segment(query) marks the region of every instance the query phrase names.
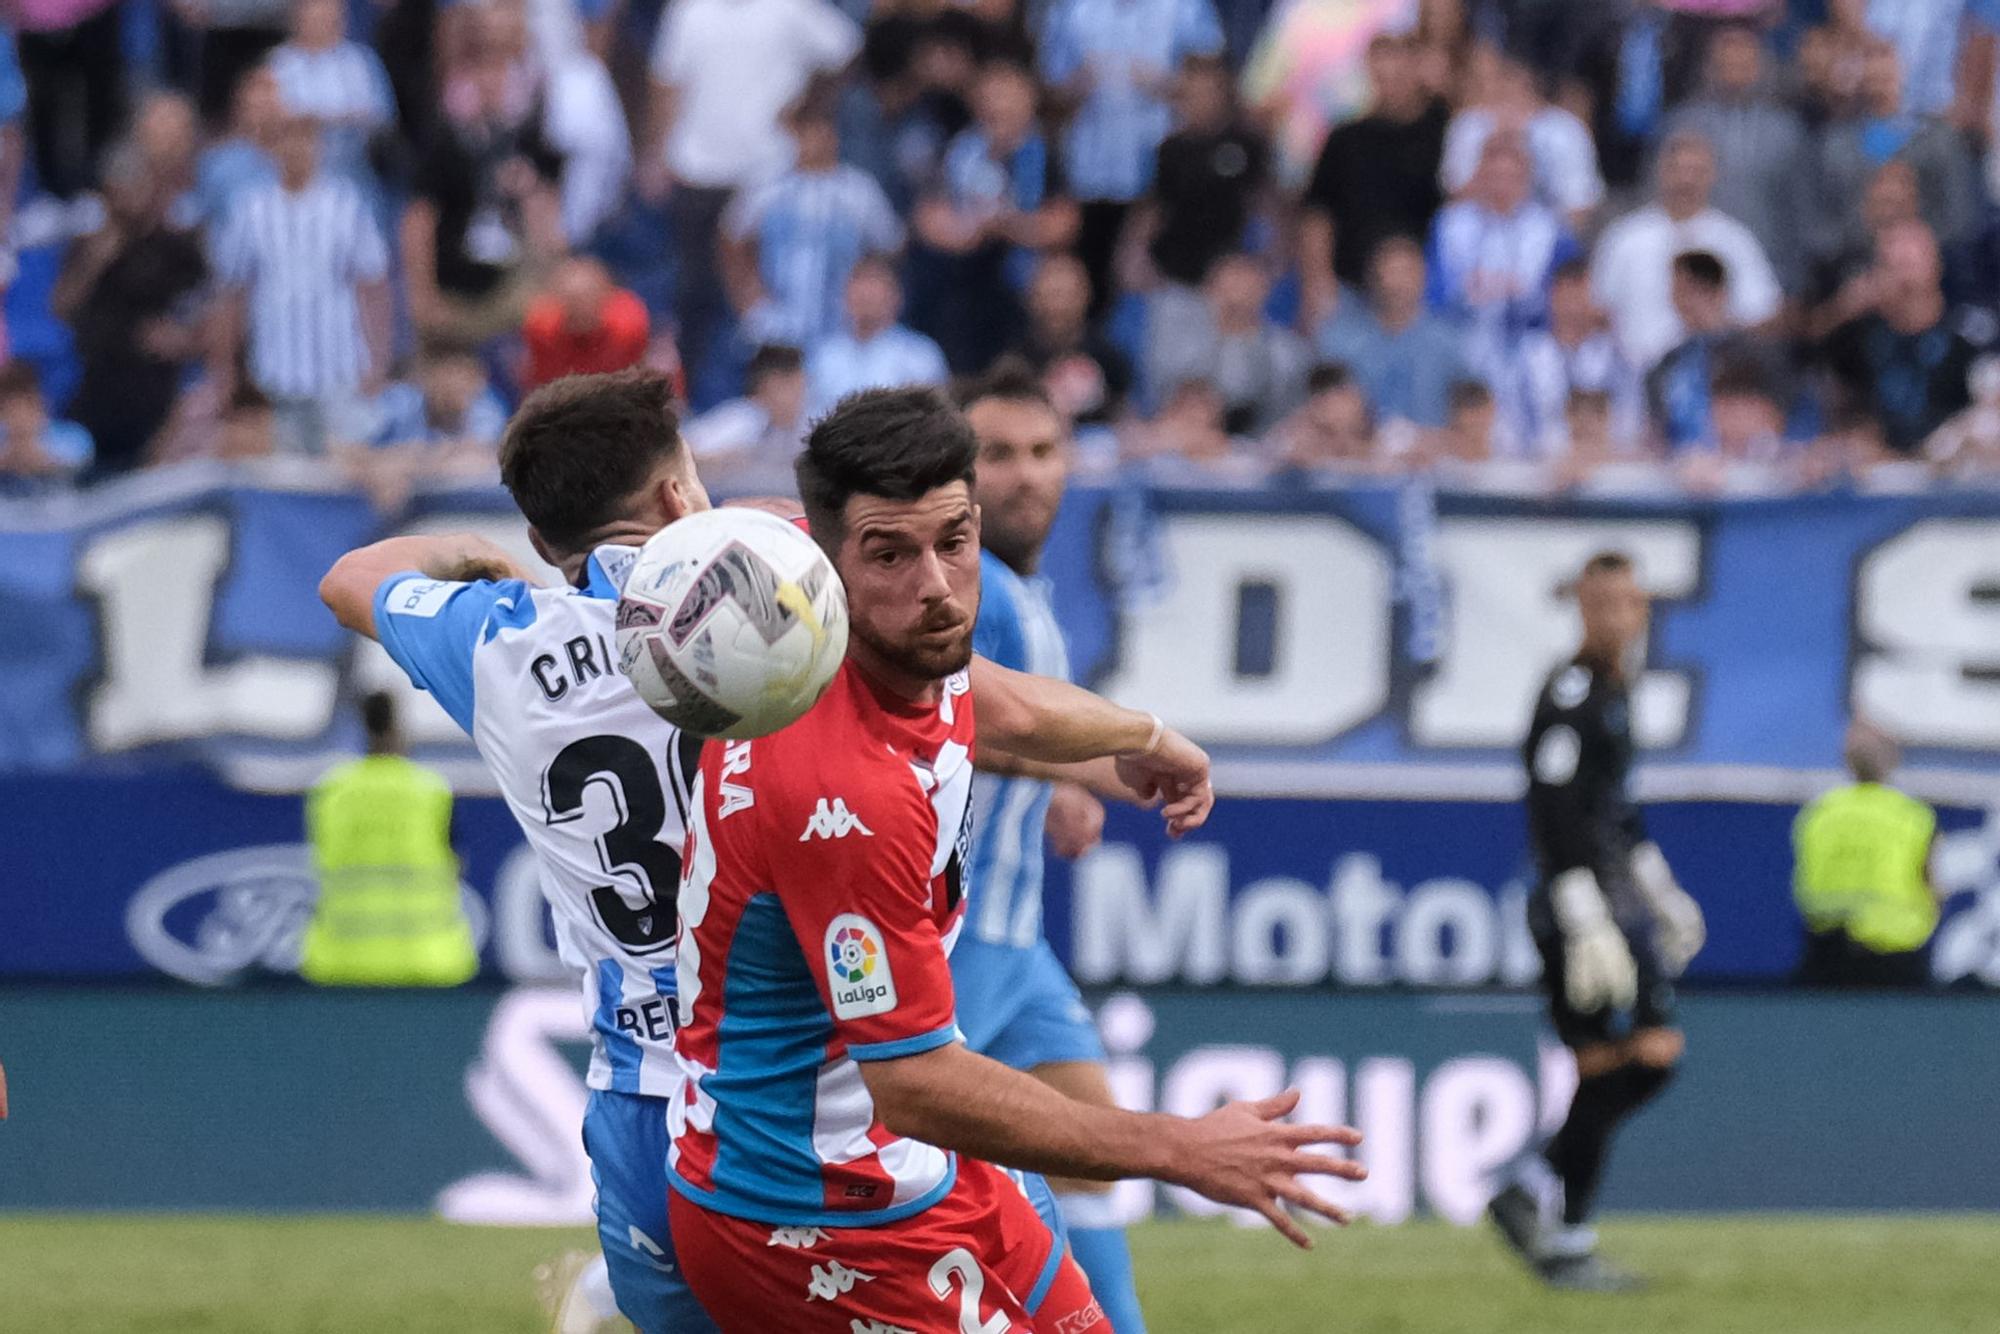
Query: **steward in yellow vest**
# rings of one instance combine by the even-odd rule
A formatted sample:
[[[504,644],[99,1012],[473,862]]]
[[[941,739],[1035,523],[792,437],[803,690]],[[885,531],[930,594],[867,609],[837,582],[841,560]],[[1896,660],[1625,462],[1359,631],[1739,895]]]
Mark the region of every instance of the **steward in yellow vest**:
[[[1844,754],[1856,782],[1825,794],[1803,809],[1794,826],[1794,895],[1808,934],[1801,981],[1824,986],[1923,986],[1929,979],[1924,950],[1939,919],[1938,898],[1928,876],[1928,862],[1936,825],[1935,814],[1928,805],[1885,784],[1899,757],[1892,739],[1866,722],[1856,722],[1849,730]]]
[[[306,824],[321,888],[303,943],[300,973],[312,982],[335,986],[455,986],[476,975],[479,960],[460,901],[459,864],[450,844],[451,792],[441,778],[403,756],[391,696],[378,692],[361,701],[370,753],[329,771],[307,797]]]

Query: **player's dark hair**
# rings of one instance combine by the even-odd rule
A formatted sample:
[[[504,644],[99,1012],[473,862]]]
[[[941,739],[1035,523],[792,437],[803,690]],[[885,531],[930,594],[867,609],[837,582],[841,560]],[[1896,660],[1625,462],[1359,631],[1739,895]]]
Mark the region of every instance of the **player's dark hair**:
[[[954,398],[961,411],[969,411],[976,403],[990,399],[1011,402],[1027,402],[1054,412],[1055,408],[1041,379],[1027,361],[1017,354],[1007,354],[998,359],[982,374],[960,380],[954,387]]]
[[[1346,388],[1355,384],[1355,378],[1349,366],[1344,363],[1325,362],[1314,365],[1308,372],[1306,386],[1309,397]]]
[[[799,347],[781,344],[767,344],[758,347],[749,361],[746,372],[746,386],[754,393],[769,376],[799,372],[803,366],[803,357]]]
[[[632,497],[663,461],[677,457],[683,449],[671,380],[656,371],[638,369],[606,374],[568,376],[531,392],[509,424],[498,449],[502,480],[518,507],[543,540],[557,547],[573,548],[598,529],[621,516]]]
[[[1590,276],[1590,260],[1583,256],[1572,256],[1558,264],[1552,269],[1550,277],[1551,284],[1562,282],[1579,281],[1588,281]]]
[[[1447,391],[1448,409],[1454,413],[1462,410],[1485,407],[1493,402],[1492,390],[1483,382],[1475,379],[1458,379],[1451,382]]]
[[[939,390],[927,387],[863,390],[841,399],[829,413],[815,422],[794,467],[799,490],[814,538],[831,554],[842,542],[845,506],[857,494],[899,501],[913,500],[955,481],[973,483],[978,442],[967,420]]]
[[[396,733],[397,713],[394,697],[388,691],[375,691],[362,696],[359,702],[359,712],[371,751],[379,749]]]
[[[1613,404],[1609,391],[1598,389],[1572,388],[1567,396],[1566,409],[1570,411],[1586,410],[1608,412]]]
[[[0,366],[0,402],[9,402],[22,398],[41,395],[42,390],[41,379],[34,365],[26,360],[17,359]]]
[[[1672,267],[1674,272],[1712,291],[1718,291],[1726,286],[1727,272],[1723,261],[1714,253],[1703,250],[1689,250],[1677,254],[1672,261]]]

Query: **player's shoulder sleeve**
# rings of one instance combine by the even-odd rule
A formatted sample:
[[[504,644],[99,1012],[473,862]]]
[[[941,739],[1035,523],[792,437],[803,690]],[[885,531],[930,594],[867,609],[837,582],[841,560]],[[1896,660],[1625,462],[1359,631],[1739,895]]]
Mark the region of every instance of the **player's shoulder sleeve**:
[[[460,726],[470,734],[474,718],[473,661],[478,648],[504,627],[524,628],[534,621],[536,611],[530,587],[521,580],[462,582],[430,579],[414,571],[385,578],[374,599],[375,623],[379,642],[415,685],[430,692]]]
[[[974,629],[973,649],[978,655],[1001,666],[1016,670],[1028,670],[1028,652],[1020,605],[1020,584],[1012,571],[990,553],[982,552],[982,598]]]
[[[894,757],[850,753],[845,759],[811,766],[817,782],[789,779],[777,785],[777,799],[758,825],[772,879],[826,1010],[854,1060],[884,1060],[921,1053],[959,1039],[949,964],[931,902],[931,868],[938,842],[937,818],[908,762]]]

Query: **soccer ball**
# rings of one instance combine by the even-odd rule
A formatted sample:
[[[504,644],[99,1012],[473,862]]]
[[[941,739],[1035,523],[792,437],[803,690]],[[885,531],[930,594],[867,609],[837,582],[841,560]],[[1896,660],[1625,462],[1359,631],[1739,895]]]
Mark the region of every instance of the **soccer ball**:
[[[772,514],[747,508],[722,508],[691,515],[670,525],[644,544],[626,581],[615,619],[618,663],[641,697],[666,720],[697,736],[739,739],[763,736],[790,724],[808,710],[828,686],[843,660],[849,636],[845,591],[829,560],[804,530]]]

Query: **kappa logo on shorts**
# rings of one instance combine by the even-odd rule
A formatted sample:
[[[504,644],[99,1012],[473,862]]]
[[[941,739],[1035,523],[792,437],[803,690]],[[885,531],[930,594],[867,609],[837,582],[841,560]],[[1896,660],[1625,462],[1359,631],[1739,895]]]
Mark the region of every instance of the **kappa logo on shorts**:
[[[858,1270],[847,1267],[836,1261],[829,1261],[826,1266],[813,1265],[811,1272],[811,1279],[808,1289],[808,1300],[816,1298],[828,1301],[833,1301],[852,1290],[857,1282],[872,1282],[875,1277]]]
[[[916,1334],[912,1330],[887,1324],[879,1321],[856,1318],[850,1321],[850,1334]]]
[[[1100,1304],[1094,1299],[1087,1308],[1063,1316],[1055,1327],[1055,1334],[1083,1334],[1106,1324],[1107,1318]]]
[[[805,842],[814,838],[841,839],[854,832],[870,838],[874,834],[856,815],[849,811],[843,798],[828,799],[823,797],[818,800],[816,808],[799,840]]]
[[[823,945],[827,960],[833,1017],[842,1020],[885,1014],[896,1008],[898,1001],[885,943],[879,928],[865,917],[849,913],[835,916],[827,926]]]
[[[774,1229],[767,1243],[767,1247],[781,1246],[794,1249],[810,1249],[821,1241],[829,1240],[829,1234],[825,1229],[817,1227],[797,1227],[781,1226]]]

